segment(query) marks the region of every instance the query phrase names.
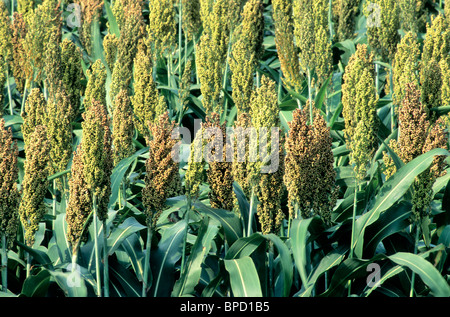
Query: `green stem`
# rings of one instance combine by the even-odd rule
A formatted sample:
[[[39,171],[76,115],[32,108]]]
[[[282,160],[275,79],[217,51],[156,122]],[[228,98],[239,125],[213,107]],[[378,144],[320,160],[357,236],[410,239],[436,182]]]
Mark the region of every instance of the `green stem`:
[[[53,199],[52,208],[52,212],[53,220],[52,218],[53,229],[55,229],[56,211],[57,204],[56,197],[56,179],[53,179],[53,186],[52,201]]]
[[[6,293],[7,293],[7,267],[8,259],[6,245],[6,234],[4,231],[2,234],[2,238],[1,261],[2,281],[2,291]]]
[[[9,70],[7,65],[6,67],[6,73],[7,83],[7,87],[9,102],[10,111],[10,115],[14,115],[13,107],[13,103],[11,91],[9,80]]]
[[[189,214],[191,210],[192,206],[190,195],[187,195],[187,207],[188,207],[184,215],[184,216],[186,223],[186,228],[184,233],[183,246],[182,256],[181,263],[181,271],[183,272],[185,269],[186,254],[187,236],[189,224]]]
[[[100,254],[98,240],[98,227],[97,220],[98,222],[97,205],[97,199],[96,195],[93,195],[93,210],[94,214],[93,214],[94,236],[95,260],[96,270],[96,280],[97,296],[101,298],[101,285],[100,266]]]
[[[274,283],[273,279],[274,273],[273,275],[274,259],[274,247],[272,241],[267,242],[269,243],[268,262],[268,293],[269,297],[273,297]]]
[[[418,225],[416,226],[415,241],[414,250],[414,254],[417,254],[418,245],[420,229]],[[415,276],[415,272],[413,270],[411,280],[410,297],[413,297],[414,293]]]
[[[107,227],[106,220],[103,220],[103,236],[104,240],[103,247],[103,264],[104,270],[103,268],[104,276],[104,297],[109,297],[109,267],[108,258],[107,237]]]
[[[395,104],[392,100],[391,107],[391,132],[393,132],[395,128]],[[393,95],[393,72],[391,69],[389,73],[390,83],[389,81],[390,87],[390,91],[392,97]]]
[[[148,285],[148,280],[150,261],[150,255],[151,243],[152,235],[153,231],[152,230],[151,225],[148,225],[147,236],[146,247],[145,260],[144,265],[143,280],[142,297],[146,297]]]
[[[26,252],[26,277],[27,279],[30,275],[31,267],[31,257],[29,253],[30,252]]]
[[[355,186],[354,199],[353,206],[352,223],[351,242],[350,249],[350,253],[349,258],[353,258],[354,252],[353,247],[354,249],[354,240],[355,222],[357,206],[357,201],[358,183],[356,176],[355,178]]]
[[[247,237],[249,237],[252,233],[253,212],[253,210],[255,202],[255,198],[254,187],[252,187],[252,190],[250,200],[249,213],[248,220],[247,233]]]
[[[26,95],[28,83],[28,79],[26,79],[25,83],[24,90],[22,98],[21,111],[21,115],[23,114],[25,106]]]
[[[182,56],[182,16],[182,1],[180,0],[179,3],[179,43],[179,65],[178,69],[179,73],[179,78],[183,77],[182,76],[181,64]],[[185,53],[186,55],[186,52]]]
[[[313,125],[313,113],[312,96],[311,78],[311,72],[309,68],[308,68],[307,72],[308,82],[308,92],[309,102],[310,120],[310,124]]]
[[[349,257],[351,260],[354,256],[354,244],[355,224],[356,217],[357,203],[358,182],[356,175],[355,178],[355,188],[353,205],[352,224],[351,238],[350,251]],[[351,293],[351,282],[349,279],[348,284],[348,294],[350,297]]]
[[[200,83],[198,75],[197,58],[196,59],[197,55],[197,48],[196,37],[194,34],[193,37],[194,49],[195,61],[194,59],[195,65],[195,69],[196,69],[195,73],[196,77],[196,84],[198,85]]]

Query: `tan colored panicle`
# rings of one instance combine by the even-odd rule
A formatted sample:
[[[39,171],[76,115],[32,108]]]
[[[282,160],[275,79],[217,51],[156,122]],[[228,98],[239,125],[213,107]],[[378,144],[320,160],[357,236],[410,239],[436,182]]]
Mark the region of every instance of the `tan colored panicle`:
[[[287,186],[289,207],[291,217],[299,217],[295,212],[299,211],[302,217],[310,217],[318,214],[325,222],[329,224],[331,220],[331,213],[336,203],[338,187],[335,185],[336,173],[334,169],[334,159],[332,151],[332,139],[330,135],[330,130],[320,113],[315,113],[313,124],[310,125],[309,113],[297,108],[293,114],[293,120],[289,123],[290,131],[286,141],[286,150],[284,182]]]
[[[146,162],[146,167],[145,186],[142,191],[143,202],[148,226],[155,227],[160,215],[165,208],[165,202],[167,198],[175,196],[179,194],[181,190],[181,182],[179,172],[179,164],[173,160],[172,151],[178,140],[171,137],[173,130],[177,125],[170,120],[168,112],[167,112],[158,117],[157,123],[151,124],[151,131],[153,138],[149,143],[149,157]]]
[[[17,141],[13,140],[12,132],[11,128],[6,129],[5,125],[5,121],[2,117],[0,120],[0,232],[6,235],[8,245],[6,247],[12,247],[14,241],[17,233],[18,221],[18,211],[20,199],[20,194],[17,185],[19,170],[17,163],[19,153],[17,145]]]
[[[234,204],[233,200],[234,196],[233,188],[232,186],[233,182],[232,163],[228,161],[226,156],[228,147],[227,138],[226,123],[220,123],[220,117],[217,113],[213,113],[207,117],[205,125],[204,137],[210,147],[211,151],[207,148],[205,148],[205,156],[208,158],[209,168],[206,173],[209,186],[211,190],[209,195],[210,201],[212,207],[232,211]]]
[[[77,252],[77,248],[81,242],[86,242],[88,237],[88,230],[83,230],[84,228],[88,228],[90,222],[92,222],[92,217],[89,216],[92,210],[92,196],[88,190],[86,181],[84,177],[84,167],[82,159],[82,147],[79,145],[76,152],[74,152],[69,181],[69,199],[66,211],[67,232],[66,235],[68,241],[71,245],[75,254]],[[88,223],[86,222],[90,219]]]

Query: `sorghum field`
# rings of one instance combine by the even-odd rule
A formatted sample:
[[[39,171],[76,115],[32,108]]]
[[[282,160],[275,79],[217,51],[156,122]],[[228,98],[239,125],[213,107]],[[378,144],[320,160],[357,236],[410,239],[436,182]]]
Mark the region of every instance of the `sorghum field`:
[[[1,0],[0,7],[0,193],[1,296],[24,297],[368,297],[450,297],[450,157],[449,149],[450,101],[450,2],[429,0],[152,0],[146,1],[124,0]]]

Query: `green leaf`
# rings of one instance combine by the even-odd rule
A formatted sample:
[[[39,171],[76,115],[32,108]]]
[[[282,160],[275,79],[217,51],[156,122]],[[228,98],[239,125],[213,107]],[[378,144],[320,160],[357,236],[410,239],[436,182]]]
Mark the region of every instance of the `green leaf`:
[[[116,19],[111,9],[109,2],[105,0],[104,3],[105,10],[106,12],[109,25],[109,29],[112,34],[115,34],[118,39],[120,38],[120,32],[119,27],[117,23]]]
[[[367,266],[372,263],[376,261],[384,259],[386,257],[383,255],[378,255],[368,260],[365,260],[353,258],[349,258],[344,261],[338,266],[331,279],[330,286],[321,296],[329,297],[342,296],[344,290],[347,286],[349,280],[356,278],[362,278],[367,277]]]
[[[410,202],[402,202],[398,204],[395,204],[389,209],[380,216],[379,219],[367,228],[365,233],[366,241],[364,248],[370,255],[374,253],[376,248],[381,241],[388,236],[401,231],[407,227],[410,224],[409,219],[411,212],[411,208],[412,206]]]
[[[151,261],[150,261],[153,279],[151,290],[152,297],[165,297],[169,296],[173,288],[174,280],[175,263],[180,259],[182,250],[182,242],[184,238],[184,234],[186,229],[186,220],[182,220],[164,230],[162,237],[157,250],[151,253]]]
[[[137,234],[133,234],[129,236],[122,242],[121,247],[128,255],[132,266],[137,277],[139,281],[143,281],[143,263],[145,256],[144,251],[143,253],[141,242],[140,244],[139,238]]]
[[[248,237],[243,237],[234,242],[232,246],[228,250],[225,256],[225,259],[234,259],[241,258],[246,256],[250,256],[261,244],[265,240],[263,236],[259,233],[255,233]]]
[[[133,217],[127,217],[125,221],[112,231],[110,235],[107,240],[108,250],[108,255],[112,255],[122,243],[122,242],[132,234],[139,231],[148,228],[141,224]]]
[[[303,285],[308,285],[308,274],[306,268],[307,255],[306,253],[308,234],[308,230],[309,226],[315,218],[308,218],[306,219],[295,219],[292,221],[291,232],[290,236],[292,247],[292,251],[296,267],[299,272]]]
[[[67,297],[87,297],[87,289],[84,278],[83,278],[79,271],[72,272],[50,271],[49,272],[55,280],[59,286],[64,292]]]
[[[111,198],[109,204],[110,209],[119,199],[118,194],[120,188],[126,172],[132,163],[142,154],[148,151],[148,146],[136,152],[131,156],[120,161],[114,168],[112,172],[111,179]]]
[[[316,108],[320,110],[321,109],[326,96],[327,91],[329,84],[331,80],[332,75],[330,75],[330,76],[322,85],[320,89],[315,97],[314,104]]]
[[[211,244],[219,229],[218,223],[211,221],[209,217],[204,217],[196,240],[194,244],[179,280],[175,284],[172,296],[178,297],[183,296],[194,295],[194,289],[199,282],[202,269],[202,264],[211,247]]]
[[[250,257],[241,257],[243,258],[228,260],[224,260],[226,270],[229,272],[230,278],[231,289],[235,297],[262,297],[262,292],[259,277],[254,263]]]
[[[446,225],[442,231],[439,237],[438,242],[439,243],[444,245],[445,247],[450,248],[450,225]]]
[[[129,297],[140,297],[142,290],[142,286],[133,274],[128,270],[121,265],[119,265],[116,261],[112,261],[109,266],[110,274],[115,279],[110,279],[110,283],[114,284],[117,280],[124,291],[124,296]],[[117,295],[122,295],[121,293]]]
[[[297,294],[300,297],[306,297],[310,296],[313,289],[318,278],[323,274],[328,271],[335,266],[340,264],[343,260],[347,251],[345,248],[340,250],[334,250],[323,257],[318,265],[311,274],[308,280],[308,284],[303,291]]]
[[[3,118],[5,121],[5,128],[9,127],[15,124],[23,124],[23,118],[19,115],[4,115]]]
[[[356,220],[355,225],[355,240],[353,246],[357,257],[362,257],[362,253],[364,244],[364,233],[366,228],[377,220],[382,213],[402,198],[413,182],[415,178],[429,167],[433,161],[435,156],[439,155],[448,156],[449,152],[443,149],[434,149],[421,155],[402,167],[391,177],[384,183],[376,197],[373,207],[366,213]]]
[[[272,242],[276,248],[279,254],[280,260],[280,268],[281,266],[280,278],[283,282],[282,292],[278,294],[276,292],[274,296],[279,296],[288,297],[290,294],[293,278],[293,269],[292,262],[291,253],[289,249],[283,241],[277,235],[273,234],[268,234],[263,236]]]
[[[37,275],[31,275],[27,278],[25,280],[22,286],[21,294],[28,297],[45,297],[47,293],[50,282],[51,277],[50,273],[46,270],[41,270]]]
[[[209,207],[202,203],[197,200],[193,205],[196,210],[209,216],[219,221],[224,229],[226,238],[229,245],[231,245],[238,239],[243,236],[243,232],[242,227],[240,220],[234,212],[221,209],[217,209]]]
[[[414,272],[420,276],[422,280],[430,289],[434,296],[441,297],[450,297],[450,286],[443,276],[442,276],[432,264],[420,256],[410,253],[403,252],[399,252],[389,257],[389,259],[399,265],[405,266],[409,268]]]
[[[44,267],[50,270],[54,270],[53,265],[48,255],[44,252],[43,251],[31,248],[28,246],[17,240],[16,241],[19,247],[20,247],[30,254],[33,258],[35,260]]]

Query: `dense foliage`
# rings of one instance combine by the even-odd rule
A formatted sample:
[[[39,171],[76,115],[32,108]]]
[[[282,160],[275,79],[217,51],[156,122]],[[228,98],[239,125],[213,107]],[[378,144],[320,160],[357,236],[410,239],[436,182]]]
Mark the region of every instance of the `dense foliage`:
[[[343,0],[104,0],[8,0],[0,1],[0,166],[1,296],[48,297],[149,297],[188,296],[221,297],[244,296],[286,297],[377,296],[450,296],[450,175],[449,171],[450,83],[450,5],[443,1],[381,0],[365,1]]]

